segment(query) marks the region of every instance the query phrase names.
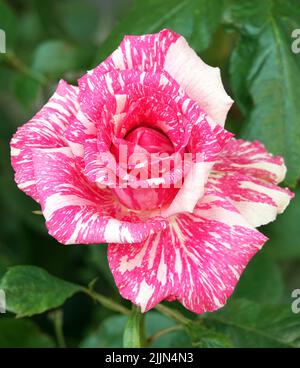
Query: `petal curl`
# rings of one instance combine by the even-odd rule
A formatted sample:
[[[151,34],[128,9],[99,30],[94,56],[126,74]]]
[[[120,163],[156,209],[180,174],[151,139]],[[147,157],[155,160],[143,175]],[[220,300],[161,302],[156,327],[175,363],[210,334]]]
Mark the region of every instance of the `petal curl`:
[[[198,103],[209,115],[212,119],[221,125],[224,126],[227,114],[233,102],[233,101],[225,91],[221,78],[220,69],[207,65],[195,52],[188,44],[186,40],[181,36],[177,41],[170,46],[165,57],[164,68],[181,86],[192,99],[198,102]]]
[[[277,214],[283,213],[290,201],[293,197],[293,193],[287,188],[282,188],[276,185],[264,182],[253,177],[243,175],[235,172],[222,174],[214,172],[216,173],[211,173],[209,180],[219,191],[222,195],[226,196],[252,226],[257,227],[268,223],[275,220]]]
[[[109,244],[108,256],[109,264],[120,292],[123,297],[130,300],[141,307],[143,311],[147,311],[163,300],[178,300],[188,309],[199,314],[217,309],[224,305],[227,299],[231,295],[238,280],[245,267],[252,257],[261,247],[267,238],[249,225],[233,206],[225,199],[210,191],[197,206],[194,214],[182,214],[171,217],[168,228],[150,237],[144,242],[128,246],[120,244]]]
[[[67,127],[73,119],[78,110],[78,101],[77,103],[78,88],[70,85],[61,80],[54,94],[43,108],[27,123],[19,128],[11,140],[11,159],[12,165],[15,171],[15,180],[19,188],[39,202],[39,197],[36,188],[36,181],[33,168],[32,153],[32,148],[49,148],[62,147],[67,145],[64,138],[64,133]]]
[[[228,172],[238,172],[244,175],[251,176],[272,183],[277,184],[283,181],[287,170],[282,157],[273,155],[269,153],[261,142],[257,141],[252,142],[241,139],[231,139],[225,146],[223,151],[220,153],[219,158],[214,167],[215,171]]]
[[[288,188],[283,188],[276,185],[284,179],[286,171],[283,159],[278,156],[274,156],[267,152],[263,145],[259,142],[250,142],[232,139],[225,147],[210,175],[209,182],[213,184],[222,195],[226,196],[245,218],[251,224],[255,227],[261,226],[275,220],[276,216],[285,210],[294,195]]]
[[[165,70],[176,80],[189,96],[199,104],[211,117],[216,122],[224,126],[227,114],[233,102],[233,100],[227,95],[222,82],[219,68],[212,67],[203,62],[183,37],[168,29],[165,29],[156,34],[150,34],[142,36],[125,36],[117,50],[99,66],[95,70],[102,74],[115,69],[123,70],[130,69],[138,69],[144,71],[155,70]]]
[[[130,35],[125,35],[118,48],[102,63],[94,69],[94,71],[103,74],[116,69],[120,70],[137,69],[141,71],[155,71],[162,70],[167,52],[170,46],[180,38],[180,35],[168,29],[165,29],[155,34],[148,34],[140,36]]]
[[[189,151],[196,156],[196,160],[192,164],[189,171],[185,177],[183,184],[176,196],[168,208],[162,212],[163,216],[168,217],[181,212],[188,212],[192,213],[196,205],[204,194],[208,177],[213,166],[224,146],[232,137],[232,134],[228,132],[219,125],[216,125],[213,130],[207,121],[207,117],[202,120],[201,124],[195,124],[192,130],[189,145]]]
[[[128,221],[119,219],[123,215],[110,190],[101,190],[87,181],[79,171],[70,148],[65,147],[55,149],[34,149],[33,154],[34,165],[38,191],[44,217],[50,234],[60,242],[64,244],[84,244],[110,242],[119,242],[130,243],[139,242],[155,232],[164,228],[165,222],[160,218],[153,218],[143,221],[130,215]]]

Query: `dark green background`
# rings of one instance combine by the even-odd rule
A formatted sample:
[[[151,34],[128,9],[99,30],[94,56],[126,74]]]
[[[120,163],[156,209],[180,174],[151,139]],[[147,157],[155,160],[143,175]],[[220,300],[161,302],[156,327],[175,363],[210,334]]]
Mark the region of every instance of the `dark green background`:
[[[69,82],[76,83],[77,78],[110,54],[125,34],[146,34],[169,28],[184,35],[192,46],[207,63],[221,67],[223,80],[227,90],[236,102],[229,115],[226,127],[238,135],[251,140],[260,138],[272,153],[283,155],[288,167],[288,175],[285,183],[296,192],[296,196],[286,211],[276,222],[260,229],[271,238],[262,250],[251,262],[230,302],[222,311],[200,317],[201,324],[188,332],[176,331],[156,340],[154,346],[225,346],[260,347],[300,346],[300,316],[291,312],[292,290],[300,287],[300,194],[297,185],[300,175],[300,54],[292,54],[292,30],[300,27],[300,2],[296,0],[183,0],[108,1],[85,0],[0,0],[0,29],[5,29],[7,36],[7,53],[0,56],[0,277],[5,274],[8,267],[18,265],[35,265],[64,280],[85,286],[97,276],[96,290],[129,307],[129,303],[121,301],[107,265],[105,245],[63,247],[47,234],[42,216],[32,213],[39,209],[37,204],[18,190],[14,182],[9,157],[9,141],[16,128],[30,119],[42,106],[52,94],[59,79],[63,78]],[[60,306],[63,313],[63,328],[68,346],[97,347],[121,347],[126,317],[118,315],[95,303],[83,293],[77,293]],[[59,321],[60,312],[46,311],[62,304],[66,297],[73,294],[72,286],[57,282],[58,293],[62,292],[60,303],[53,303],[47,296],[43,313],[26,299],[28,311],[20,313],[20,306],[10,305],[10,311],[23,315],[23,319],[15,319],[13,312],[0,316],[0,346],[56,346],[56,336],[53,320]],[[19,301],[23,300],[18,287],[31,276],[33,298],[39,301],[48,290],[46,284],[41,288],[40,271],[27,269],[5,281]],[[159,329],[174,325],[172,320],[154,311],[146,316],[146,331],[149,336]],[[200,318],[184,311],[178,303],[166,304],[170,307],[177,308],[192,320]],[[56,281],[46,279],[52,289]]]

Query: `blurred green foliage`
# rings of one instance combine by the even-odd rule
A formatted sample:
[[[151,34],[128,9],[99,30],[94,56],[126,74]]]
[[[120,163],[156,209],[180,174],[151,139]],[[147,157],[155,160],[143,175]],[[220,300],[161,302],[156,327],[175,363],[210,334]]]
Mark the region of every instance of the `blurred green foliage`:
[[[250,263],[229,303],[221,311],[198,317],[187,312],[178,303],[166,304],[170,308],[175,308],[194,323],[179,325],[171,318],[152,311],[146,315],[146,338],[151,347],[230,347],[273,347],[300,346],[300,316],[291,312],[291,291],[300,287],[300,246],[299,242],[300,194],[297,184],[300,176],[300,54],[291,53],[291,30],[300,27],[300,9],[298,0],[122,0],[109,1],[101,0],[0,0],[0,28],[6,31],[8,52],[0,55],[0,257],[0,277],[4,275],[0,284],[8,292],[8,313],[0,316],[0,346],[33,347],[55,346],[60,344],[61,325],[47,311],[61,306],[63,313],[63,330],[67,346],[94,347],[117,347],[122,345],[123,333],[127,318],[94,302],[86,292],[79,292],[93,279],[98,278],[93,289],[126,308],[130,303],[121,300],[107,265],[105,245],[63,247],[47,234],[42,216],[33,213],[39,206],[18,190],[14,182],[9,155],[9,141],[16,128],[25,123],[50,97],[59,79],[63,78],[72,84],[87,70],[100,62],[112,52],[125,34],[143,34],[170,28],[184,35],[196,51],[211,65],[220,66],[226,88],[236,102],[228,117],[227,128],[243,138],[262,140],[271,152],[283,155],[288,167],[286,184],[295,190],[296,196],[287,210],[277,221],[262,229],[270,239],[264,248]],[[13,267],[5,274],[8,267],[25,264],[41,267]],[[27,318],[14,320],[15,314]]]

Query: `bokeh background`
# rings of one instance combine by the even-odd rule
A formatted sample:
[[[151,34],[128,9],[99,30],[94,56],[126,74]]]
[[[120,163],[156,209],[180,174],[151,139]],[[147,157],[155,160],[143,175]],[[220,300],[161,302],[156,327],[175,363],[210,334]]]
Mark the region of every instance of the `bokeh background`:
[[[165,303],[168,307],[178,309],[189,318],[202,321],[194,331],[186,332],[175,328],[170,333],[152,340],[152,346],[167,347],[209,346],[272,347],[300,346],[300,315],[292,312],[292,291],[300,288],[300,193],[297,183],[300,176],[300,54],[292,52],[292,30],[300,27],[300,2],[295,0],[146,0],[142,1],[124,0],[0,0],[0,29],[5,30],[7,38],[7,53],[0,55],[0,278],[4,275],[8,268],[17,265],[35,265],[61,279],[85,286],[96,278],[95,290],[130,308],[129,303],[121,300],[107,265],[105,245],[62,246],[47,234],[42,216],[35,212],[39,210],[38,205],[19,190],[14,183],[9,154],[9,142],[13,133],[36,113],[52,94],[58,81],[62,78],[73,84],[87,70],[104,60],[114,49],[125,34],[146,34],[169,28],[184,35],[192,46],[207,63],[220,67],[226,89],[236,102],[229,115],[226,128],[245,138],[262,140],[272,153],[284,155],[289,170],[285,184],[297,193],[288,210],[273,223],[260,229],[271,238],[262,250],[250,263],[228,305],[219,312],[199,317],[187,312],[177,303]],[[0,346],[28,346],[32,347],[64,345],[60,336],[63,329],[66,346],[95,347],[121,347],[126,318],[98,304],[83,293],[77,293],[58,308],[15,320],[15,313],[0,314]],[[146,317],[146,330],[148,337],[164,327],[173,326],[175,322],[153,310]],[[37,303],[42,294],[36,293]]]

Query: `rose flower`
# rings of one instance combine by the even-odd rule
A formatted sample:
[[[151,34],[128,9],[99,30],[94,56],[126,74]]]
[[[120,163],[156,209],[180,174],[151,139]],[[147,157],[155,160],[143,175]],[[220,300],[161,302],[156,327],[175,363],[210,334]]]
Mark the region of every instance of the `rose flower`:
[[[196,313],[202,313],[220,308],[232,293],[245,266],[268,239],[254,228],[274,220],[277,214],[284,211],[293,195],[289,190],[277,186],[284,178],[286,169],[282,158],[269,154],[261,143],[237,139],[223,128],[227,113],[233,102],[223,88],[219,70],[204,63],[189,46],[183,37],[169,30],[164,30],[159,33],[141,36],[126,36],[116,51],[101,64],[78,80],[78,86],[71,86],[62,80],[48,103],[27,123],[18,129],[11,142],[12,163],[18,187],[40,204],[49,233],[62,244],[108,243],[108,261],[116,283],[122,296],[147,311],[163,300],[178,300],[188,309]]]

